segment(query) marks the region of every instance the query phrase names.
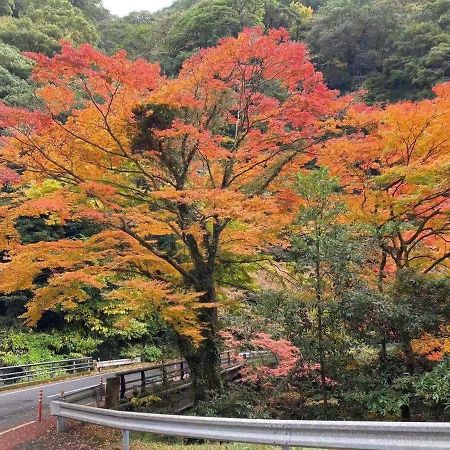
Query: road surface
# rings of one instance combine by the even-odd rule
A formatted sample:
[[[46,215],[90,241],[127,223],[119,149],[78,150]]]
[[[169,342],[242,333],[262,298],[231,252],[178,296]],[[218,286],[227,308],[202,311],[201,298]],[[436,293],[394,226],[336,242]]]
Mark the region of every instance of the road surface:
[[[66,392],[95,385],[100,383],[102,377],[105,383],[106,378],[113,376],[113,373],[103,373],[97,375],[57,382],[49,383],[32,387],[28,387],[18,390],[4,392],[0,392],[0,433],[15,427],[35,420],[37,415],[37,402],[40,389],[43,389],[44,407],[44,412],[48,411],[49,405],[49,401],[48,396],[60,393],[62,391]]]
[[[47,397],[58,394],[62,391],[67,392],[100,384],[100,377],[106,385],[106,379],[114,376],[117,371],[113,372],[103,373],[64,381],[45,383],[36,386],[4,392],[0,392],[0,435],[5,431],[32,421],[36,420],[37,414],[37,403],[40,389],[43,389],[44,413],[48,412],[50,400]],[[131,390],[133,385],[140,386],[141,381],[139,373],[133,373],[125,376],[125,381],[131,383],[126,387]],[[147,377],[161,377],[162,373],[160,369],[149,368],[145,371]]]

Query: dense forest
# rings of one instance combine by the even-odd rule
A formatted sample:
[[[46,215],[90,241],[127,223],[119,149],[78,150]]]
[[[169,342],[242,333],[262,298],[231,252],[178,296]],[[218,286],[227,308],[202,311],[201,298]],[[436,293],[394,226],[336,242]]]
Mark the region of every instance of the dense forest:
[[[0,97],[15,104],[28,104],[32,87],[28,81],[32,64],[21,52],[41,52],[49,55],[58,50],[62,38],[74,43],[89,42],[108,54],[125,48],[130,58],[141,58],[159,62],[167,76],[174,76],[179,70],[183,61],[198,49],[214,45],[224,36],[235,35],[245,27],[286,28],[293,39],[307,42],[314,62],[324,74],[329,87],[345,92],[363,89],[368,101],[382,102],[403,99],[417,99],[430,97],[432,86],[450,76],[449,12],[450,8],[448,0],[403,0],[392,2],[385,0],[307,0],[302,3],[288,0],[203,0],[176,0],[172,6],[154,14],[143,11],[132,13],[123,18],[112,16],[102,5],[100,0],[2,0],[0,10],[2,15],[0,29],[2,81]]]
[[[145,362],[182,355],[193,369],[198,413],[245,417],[450,420],[450,117],[450,0],[178,0],[158,13],[134,12],[123,18],[112,15],[99,0],[0,0],[0,220],[0,365],[88,355],[98,358],[141,356]],[[218,369],[219,350],[225,348],[268,350],[274,356],[261,366],[246,369],[241,383],[224,388]]]

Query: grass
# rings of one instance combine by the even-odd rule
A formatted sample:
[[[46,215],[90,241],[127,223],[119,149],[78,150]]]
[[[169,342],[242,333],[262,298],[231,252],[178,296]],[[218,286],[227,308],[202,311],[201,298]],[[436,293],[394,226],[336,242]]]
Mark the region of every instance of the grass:
[[[268,446],[263,445],[243,444],[230,444],[232,443],[224,444],[217,444],[209,443],[198,445],[168,444],[156,443],[150,444],[137,441],[138,442],[134,442],[131,448],[134,450],[280,450],[280,447]]]
[[[280,446],[261,445],[238,443],[205,443],[197,444],[188,442],[178,438],[164,438],[149,434],[137,433],[132,433],[132,440],[131,449],[134,450],[280,450]],[[293,449],[302,450],[298,447],[290,447]]]
[[[110,429],[96,425],[84,424],[74,421],[69,420],[67,424],[69,428],[64,432],[60,433],[56,433],[52,430],[39,437],[25,447],[19,447],[18,450],[116,450],[121,450],[122,446],[122,435],[120,431],[115,429]],[[245,444],[235,443],[222,443],[210,442],[196,443],[178,438],[164,437],[152,434],[133,432],[131,434],[131,450],[281,450],[279,446]]]

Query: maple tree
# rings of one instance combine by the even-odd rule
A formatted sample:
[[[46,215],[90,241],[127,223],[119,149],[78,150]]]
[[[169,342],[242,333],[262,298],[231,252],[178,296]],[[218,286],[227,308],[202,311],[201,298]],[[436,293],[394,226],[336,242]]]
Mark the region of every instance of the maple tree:
[[[185,63],[179,76],[171,81],[160,76],[158,66],[139,60],[130,63],[123,52],[109,58],[85,44],[76,49],[67,44],[53,57],[31,54],[36,63],[32,76],[40,86],[38,93],[45,106],[37,111],[0,106],[0,124],[9,131],[1,152],[3,161],[24,167],[21,183],[35,189],[50,179],[57,182],[53,189],[44,189],[42,195],[18,200],[2,208],[2,246],[10,251],[11,262],[2,267],[0,290],[6,292],[29,288],[35,292],[24,318],[32,325],[37,323],[43,311],[59,307],[70,309],[89,298],[89,289],[99,289],[129,312],[125,320],[156,307],[177,332],[179,347],[190,364],[197,396],[221,386],[217,345],[217,310],[221,300],[216,287],[222,283],[219,268],[244,264],[268,244],[276,241],[278,232],[291,217],[287,184],[291,174],[312,157],[308,153],[334,129],[334,118],[350,101],[325,88],[321,74],[315,71],[303,44],[290,42],[287,31],[247,29],[236,38],[226,38],[216,47],[201,51]],[[89,238],[23,245],[13,225],[18,216],[44,216],[49,224],[73,220],[91,220],[101,225],[101,231]],[[35,282],[45,268],[48,277],[44,285]]]
[[[349,218],[369,225],[379,250],[378,256],[372,258],[378,291],[385,292],[386,280],[390,283],[402,282],[400,275],[406,271],[414,271],[436,277],[447,277],[450,269],[450,178],[449,174],[450,154],[450,83],[443,83],[434,88],[435,98],[418,102],[401,102],[389,105],[384,108],[357,105],[348,112],[343,124],[344,128],[351,128],[351,133],[326,144],[322,152],[321,160],[329,165],[333,173],[340,176],[352,213]],[[401,330],[397,329],[410,367],[414,369],[414,357],[411,342],[413,338],[412,323],[405,327],[403,318],[399,321]],[[409,298],[418,297],[420,289],[416,288]],[[403,311],[397,311],[402,317],[408,309],[402,304]],[[400,292],[407,292],[409,287],[404,284]],[[416,309],[422,300],[415,298]],[[395,294],[394,298],[397,302],[401,294]],[[385,355],[385,341],[381,353]],[[386,324],[386,336],[390,333]]]
[[[257,333],[250,341],[251,345],[261,351],[269,352],[275,359],[275,367],[269,362],[263,363],[257,367],[245,367],[243,373],[244,381],[260,382],[264,380],[266,383],[268,378],[273,378],[286,377],[292,373],[296,373],[299,369],[299,362],[301,358],[300,350],[288,340],[284,339],[275,339],[267,333]]]
[[[423,335],[420,339],[417,339],[412,342],[412,348],[415,353],[420,355],[425,356],[431,361],[441,361],[446,356],[450,353],[450,337],[436,337],[427,333]],[[446,326],[442,331],[442,336],[449,336],[449,326]]]
[[[0,185],[1,185],[3,189],[7,189],[14,185],[19,183],[20,178],[19,174],[15,171],[7,167],[0,167]]]
[[[321,159],[328,164],[333,173],[340,175],[356,218],[373,226],[381,252],[378,271],[380,282],[389,274],[394,274],[406,267],[415,268],[426,273],[435,272],[448,273],[450,220],[450,180],[449,173],[450,151],[450,133],[448,125],[450,121],[450,82],[434,87],[435,99],[416,102],[402,102],[382,108],[369,108],[358,104],[347,115],[343,125],[354,127],[355,133],[337,139],[325,146]]]

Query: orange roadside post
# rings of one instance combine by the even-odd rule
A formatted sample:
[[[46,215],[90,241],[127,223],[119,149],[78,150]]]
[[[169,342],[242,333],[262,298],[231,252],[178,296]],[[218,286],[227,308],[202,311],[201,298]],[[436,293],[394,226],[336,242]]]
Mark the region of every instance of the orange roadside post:
[[[38,397],[37,415],[39,423],[41,421],[42,421],[43,400],[43,393],[42,389],[40,389]]]

